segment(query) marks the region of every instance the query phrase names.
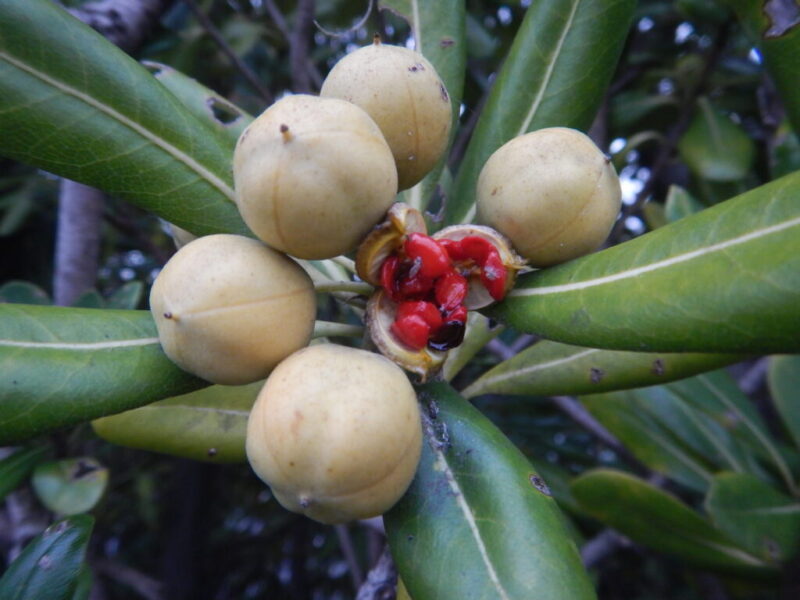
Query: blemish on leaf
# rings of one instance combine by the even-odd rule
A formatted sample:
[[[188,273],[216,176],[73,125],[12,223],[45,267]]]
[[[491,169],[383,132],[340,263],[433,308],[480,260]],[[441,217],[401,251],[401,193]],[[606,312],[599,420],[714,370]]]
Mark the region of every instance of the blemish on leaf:
[[[451,38],[449,38],[445,37],[447,38],[442,38],[439,43],[440,47],[445,48],[453,46],[456,42]]]
[[[605,376],[605,372],[601,369],[594,367],[590,367],[590,381],[592,384],[596,384],[600,382],[603,378]]]
[[[532,474],[529,476],[529,480],[533,487],[543,494],[547,496],[552,496],[552,493],[549,487],[541,477],[536,474]]]
[[[48,554],[42,555],[37,564],[40,568],[44,570],[48,570],[52,565],[52,560]]]
[[[215,448],[213,447],[208,449],[207,454],[210,457],[214,457],[218,454],[218,450]]]
[[[72,474],[72,479],[77,480],[98,470],[98,466],[97,465],[83,460],[79,460],[75,466],[75,470]]]
[[[654,361],[652,367],[651,371],[654,375],[661,376],[665,375],[665,366],[663,360],[659,358]]]
[[[782,37],[792,29],[800,24],[800,6],[793,0],[769,0],[762,5],[764,13],[769,22],[769,26],[762,36],[766,39],[772,39]]]
[[[763,541],[765,551],[768,557],[769,556],[771,560],[776,561],[780,560],[781,553],[780,551],[780,547],[776,541],[770,538],[765,537]]]
[[[214,119],[221,124],[226,126],[232,124],[241,118],[241,114],[235,107],[224,101],[215,97],[210,97],[206,99],[206,103],[210,110]]]
[[[412,541],[414,540],[414,536],[412,535],[408,535],[407,537],[407,541]]]

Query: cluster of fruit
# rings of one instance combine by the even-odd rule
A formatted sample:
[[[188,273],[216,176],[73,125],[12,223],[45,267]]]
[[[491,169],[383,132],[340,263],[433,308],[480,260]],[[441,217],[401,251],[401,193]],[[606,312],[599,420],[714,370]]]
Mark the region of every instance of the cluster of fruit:
[[[425,378],[440,368],[448,351],[463,341],[468,311],[504,299],[524,265],[549,266],[593,250],[605,239],[619,209],[619,185],[612,166],[588,138],[575,130],[554,128],[518,137],[499,149],[485,164],[478,183],[478,216],[487,225],[454,225],[429,235],[422,214],[402,203],[392,204],[398,191],[417,184],[436,164],[447,146],[452,118],[450,97],[432,65],[412,50],[376,43],[344,57],[327,76],[319,96],[286,96],[267,109],[242,133],[234,152],[233,169],[237,206],[246,224],[261,241],[234,235],[209,235],[184,245],[163,269],[152,288],[150,303],[164,351],[180,367],[217,384],[244,384],[269,376],[253,407],[248,424],[247,453],[251,465],[285,507],[330,524],[384,513],[410,485],[421,451],[420,419],[414,390],[399,365]],[[315,321],[316,301],[312,280],[294,259],[328,259],[356,250],[356,274],[376,287],[367,305],[366,321],[371,337],[383,355],[332,344],[309,345]]]

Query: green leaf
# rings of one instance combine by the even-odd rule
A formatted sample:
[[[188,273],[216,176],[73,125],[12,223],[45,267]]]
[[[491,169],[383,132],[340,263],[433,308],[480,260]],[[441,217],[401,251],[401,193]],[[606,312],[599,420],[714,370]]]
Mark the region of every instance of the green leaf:
[[[491,154],[509,140],[524,133],[545,127],[558,126],[587,129],[593,120],[615,68],[626,38],[635,7],[634,0],[567,0],[534,3],[528,8],[509,52],[493,86],[459,169],[453,190],[446,202],[446,223],[471,221],[474,215],[475,187],[482,167]]]
[[[773,403],[781,418],[796,447],[800,448],[800,356],[777,356],[770,359],[768,378]]]
[[[233,147],[244,129],[253,121],[253,117],[220,95],[206,87],[194,79],[167,65],[150,61],[143,61],[142,65],[152,73],[154,77],[182,102],[185,108],[199,121],[205,125],[218,139],[221,147]]]
[[[665,202],[665,214],[669,222],[673,222],[701,211],[706,207],[693,197],[688,191],[681,187],[673,184],[669,188]]]
[[[0,460],[0,501],[10,492],[14,490],[26,479],[33,469],[42,459],[48,451],[48,447],[43,445],[38,446],[33,446],[18,449],[12,454]]]
[[[542,340],[512,358],[500,363],[485,373],[461,393],[468,399],[482,394],[541,395],[580,395],[653,385],[683,378],[743,360],[741,355],[675,353],[649,353],[605,350],[575,346]]]
[[[573,481],[572,488],[573,494],[586,512],[634,541],[654,550],[678,557],[690,564],[713,570],[764,577],[776,576],[777,572],[765,562],[736,546],[723,534],[674,496],[626,473],[602,469],[598,469],[579,476]]]
[[[47,509],[62,515],[72,515],[87,512],[97,504],[107,487],[109,472],[96,459],[88,457],[42,462],[35,469],[32,478],[32,486],[39,499]]]
[[[95,518],[88,515],[76,515],[62,520],[51,526],[27,545],[21,554],[8,568],[0,579],[0,598],[7,600],[72,600],[84,565],[84,557]]]
[[[795,556],[800,548],[800,501],[783,494],[751,475],[739,473],[722,473],[715,477],[705,501],[705,507],[715,525],[731,539],[753,554],[770,563],[786,562]]]
[[[114,309],[122,309],[133,310],[137,308],[140,302],[144,292],[144,284],[140,281],[131,281],[122,286],[109,296],[106,302],[107,308]]]
[[[128,200],[197,235],[221,232],[248,234],[234,204],[231,171],[232,144],[223,144],[141,65],[55,3],[47,0],[8,0],[0,3],[0,136],[0,154],[98,188]]]
[[[156,329],[149,311],[125,311],[0,304],[0,370],[3,374],[3,384],[0,388],[0,445],[24,439],[62,427],[130,409],[167,397],[208,385],[176,367],[164,354],[158,341]]]
[[[552,340],[590,347],[653,352],[770,353],[800,351],[800,321],[797,317],[800,290],[800,171],[618,246],[554,267],[521,276],[506,301],[486,311],[521,331],[537,333]]]
[[[50,305],[52,301],[45,291],[39,287],[31,283],[23,281],[10,281],[0,286],[0,303],[30,304],[35,305]]]
[[[699,109],[688,128],[679,141],[678,148],[682,158],[689,168],[698,176],[713,181],[735,181],[744,178],[752,167],[755,157],[755,144],[743,129],[732,121],[728,116],[713,108],[705,97],[698,102]]]
[[[463,0],[381,0],[380,5],[400,15],[409,22],[415,41],[415,49],[431,62],[444,83],[450,97],[453,114],[450,144],[454,136],[462,97],[466,64],[467,45],[465,19],[465,6]],[[446,150],[439,163],[421,182],[403,193],[403,200],[419,210],[425,209],[433,196],[442,176],[448,154]]]
[[[777,88],[784,106],[796,131],[800,131],[800,86],[796,85],[800,78],[800,62],[796,59],[800,53],[800,16],[797,12],[795,3],[793,11],[790,7],[792,3],[766,2],[762,0],[724,0],[723,3],[733,8],[741,24],[752,40],[756,43],[768,71]]]
[[[483,416],[445,384],[433,383],[421,388],[421,398],[428,413],[423,417],[425,438],[421,463],[409,490],[404,497],[384,518],[390,546],[400,573],[412,597],[446,599],[484,598],[527,599],[532,597],[581,599],[596,598],[575,546],[567,534],[564,519],[544,482],[517,448]]]
[[[94,430],[100,437],[114,444],[198,460],[222,463],[246,462],[245,445],[246,427],[250,410],[264,381],[242,386],[225,386],[215,385],[198,391],[153,403],[137,409],[93,421]]]

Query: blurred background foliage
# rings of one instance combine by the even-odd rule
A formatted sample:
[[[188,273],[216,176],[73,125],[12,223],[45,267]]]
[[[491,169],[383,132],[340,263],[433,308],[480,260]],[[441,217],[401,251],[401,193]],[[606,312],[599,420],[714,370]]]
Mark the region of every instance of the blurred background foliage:
[[[601,599],[771,599],[798,595],[800,534],[798,376],[800,362],[790,357],[760,357],[714,373],[667,385],[580,398],[593,423],[575,421],[569,398],[484,393],[473,400],[532,460],[576,526]],[[87,551],[97,598],[225,599],[230,598],[351,598],[380,553],[384,537],[374,522],[328,528],[282,510],[246,465],[215,465],[123,448],[102,442],[87,424],[0,454],[0,567],[7,566],[30,539],[59,516],[88,511],[96,518]],[[763,58],[726,3],[707,0],[640,0],[622,58],[590,134],[612,158],[623,181],[624,209],[609,244],[627,240],[800,168],[800,141],[762,64]],[[376,31],[389,43],[410,44],[408,23],[389,10],[373,10],[365,17],[368,3],[339,0],[200,0],[172,2],[135,57],[176,68],[254,115],[291,90],[316,92],[327,71],[343,54],[369,42]],[[0,302],[51,303],[58,178],[27,166],[0,158]],[[167,227],[150,214],[110,196],[105,202],[97,289],[78,298],[76,306],[144,308],[152,280],[175,249]],[[486,95],[531,1],[467,0],[468,61],[459,124],[448,167],[455,173]],[[496,363],[536,341],[506,330],[456,377],[455,388],[463,389]],[[728,543],[759,560],[751,570],[736,552],[719,551]],[[291,47],[303,35],[309,50],[298,62]],[[321,306],[321,319],[337,320],[334,304]],[[637,526],[637,518],[654,525],[651,530]]]

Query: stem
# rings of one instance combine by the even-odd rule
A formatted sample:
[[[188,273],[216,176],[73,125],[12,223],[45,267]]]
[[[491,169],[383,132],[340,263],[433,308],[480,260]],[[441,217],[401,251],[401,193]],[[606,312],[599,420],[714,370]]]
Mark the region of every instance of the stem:
[[[316,321],[315,324],[312,338],[327,337],[362,337],[364,333],[364,327],[360,325],[352,325],[334,322],[324,321]]]
[[[317,293],[345,292],[349,292],[364,296],[370,296],[374,289],[369,283],[346,281],[329,281],[315,283],[315,289]]]
[[[355,261],[345,256],[339,256],[332,259],[331,260],[335,263],[341,266],[351,273],[355,273],[356,271]]]

